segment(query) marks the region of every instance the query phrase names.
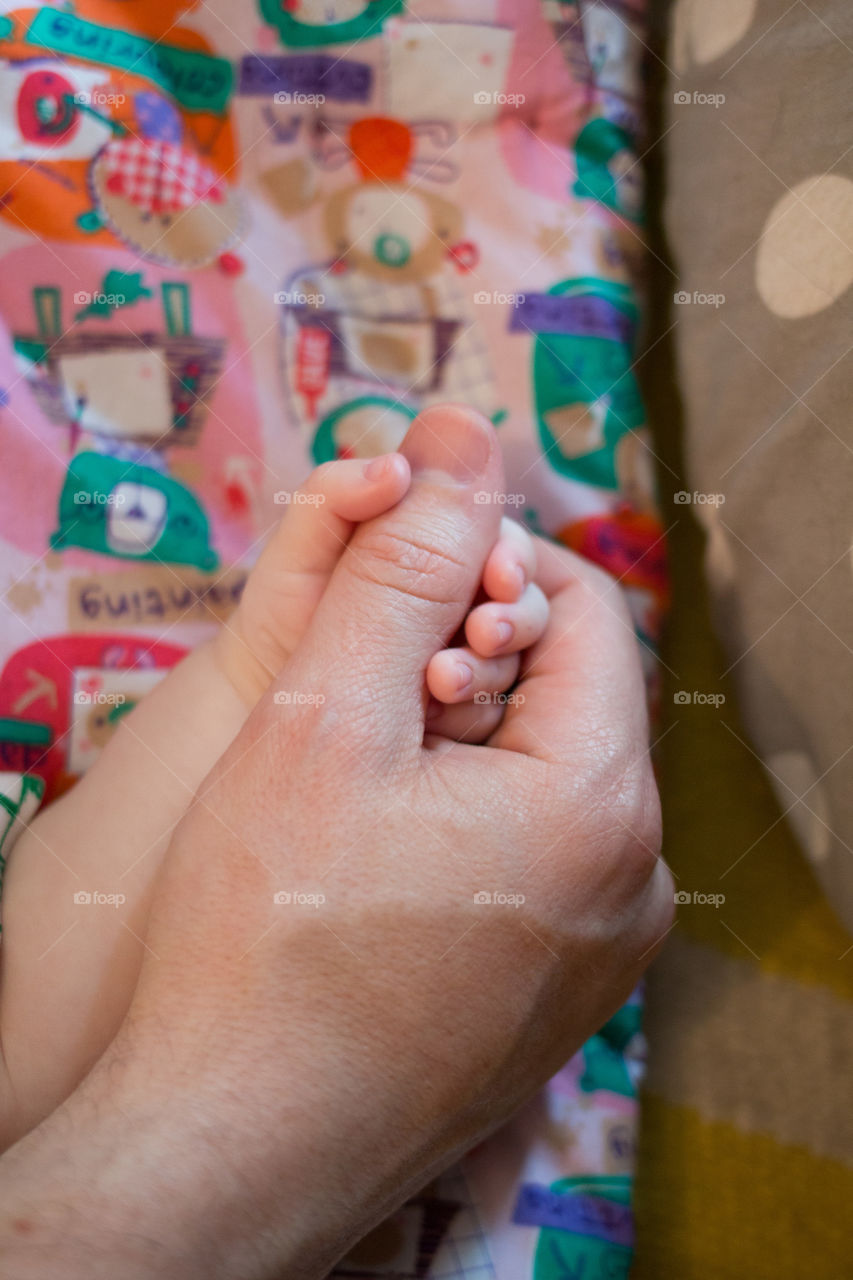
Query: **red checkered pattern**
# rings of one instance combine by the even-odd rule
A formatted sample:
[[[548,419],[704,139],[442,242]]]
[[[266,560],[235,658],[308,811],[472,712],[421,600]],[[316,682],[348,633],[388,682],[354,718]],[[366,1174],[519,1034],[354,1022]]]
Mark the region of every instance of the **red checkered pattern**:
[[[108,190],[153,213],[175,212],[189,208],[201,201],[221,202],[223,196],[221,180],[215,171],[192,152],[172,143],[156,140],[125,138],[108,144],[101,162],[106,168],[106,186]]]

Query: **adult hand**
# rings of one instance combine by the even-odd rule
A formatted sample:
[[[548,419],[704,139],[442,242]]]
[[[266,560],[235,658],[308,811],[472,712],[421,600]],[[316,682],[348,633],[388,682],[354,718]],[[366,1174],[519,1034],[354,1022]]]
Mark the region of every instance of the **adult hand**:
[[[26,1226],[13,1255],[20,1277],[54,1274],[37,1268],[61,1237],[64,1275],[316,1279],[381,1217],[524,1102],[625,999],[669,926],[672,884],[658,856],[659,806],[648,758],[646,713],[636,640],[615,582],[569,553],[541,544],[537,579],[551,600],[550,627],[527,657],[516,699],[505,708],[484,707],[496,725],[486,746],[464,745],[424,733],[424,670],[465,616],[496,533],[501,506],[474,496],[503,492],[499,450],[490,424],[469,410],[428,409],[402,445],[414,472],[411,490],[397,508],[357,531],[301,644],[208,781],[173,839],[156,896],[141,979],[125,1026],[97,1068],[61,1111],[0,1162],[6,1213]]]

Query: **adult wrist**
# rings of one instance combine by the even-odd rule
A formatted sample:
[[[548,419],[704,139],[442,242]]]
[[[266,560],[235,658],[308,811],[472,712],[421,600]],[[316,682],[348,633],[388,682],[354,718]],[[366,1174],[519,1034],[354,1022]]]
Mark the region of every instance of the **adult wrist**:
[[[69,1100],[0,1160],[0,1271],[21,1280],[102,1280],[198,1280],[263,1280],[272,1275],[319,1277],[325,1274],[322,1261],[313,1267],[310,1242],[300,1238],[298,1206],[290,1199],[286,1224],[265,1219],[262,1207],[257,1213],[235,1166],[223,1158],[222,1135],[230,1130],[227,1116],[175,1098],[163,1105],[155,1095],[116,1085],[112,1076],[124,1074],[121,1061],[109,1052],[92,1074]]]

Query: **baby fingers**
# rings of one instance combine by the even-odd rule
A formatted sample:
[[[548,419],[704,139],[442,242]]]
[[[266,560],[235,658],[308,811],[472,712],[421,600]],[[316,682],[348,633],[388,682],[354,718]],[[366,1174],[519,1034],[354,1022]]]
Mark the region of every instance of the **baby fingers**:
[[[494,658],[483,658],[468,647],[444,649],[433,656],[427,668],[427,686],[431,695],[441,703],[452,704],[473,700],[484,695],[502,692],[511,686],[517,678],[520,658],[515,654]]]
[[[544,632],[549,616],[548,601],[541,589],[534,583],[528,583],[516,603],[488,602],[474,608],[468,615],[465,625],[465,635],[471,649],[482,658],[492,658],[518,653],[536,643]]]
[[[483,590],[492,600],[510,603],[517,601],[528,583],[534,579],[536,568],[536,549],[533,537],[516,521],[505,517],[501,521],[498,539],[485,564],[482,580]]]

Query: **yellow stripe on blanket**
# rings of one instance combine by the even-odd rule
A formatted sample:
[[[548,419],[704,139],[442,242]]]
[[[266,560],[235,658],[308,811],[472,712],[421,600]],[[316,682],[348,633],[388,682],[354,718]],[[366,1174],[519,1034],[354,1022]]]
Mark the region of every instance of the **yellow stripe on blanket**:
[[[640,1238],[630,1280],[660,1280],[671,1276],[683,1280],[779,1280],[779,1276],[837,1280],[850,1274],[849,1206],[853,1203],[853,1169],[830,1159],[817,1157],[801,1147],[784,1145],[765,1135],[741,1133],[732,1124],[706,1122],[694,1109],[672,1105],[649,1094],[643,1101],[640,1170],[635,1193]]]

